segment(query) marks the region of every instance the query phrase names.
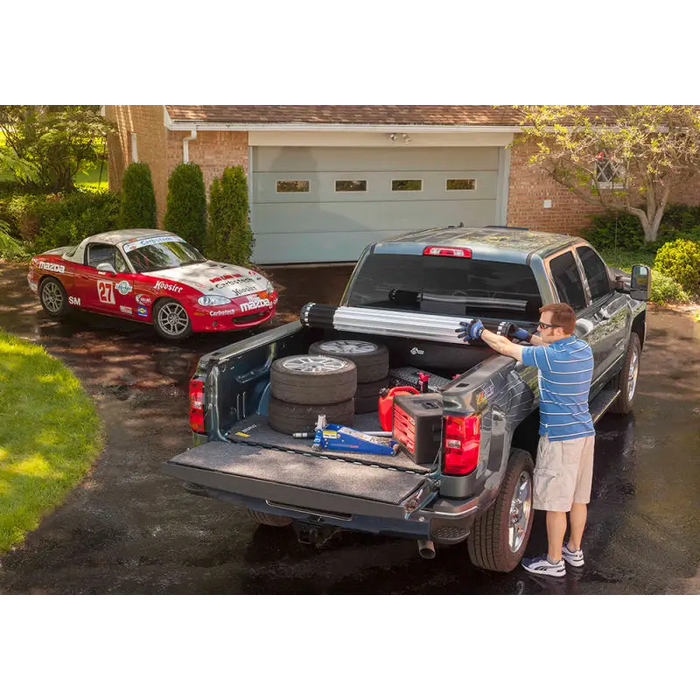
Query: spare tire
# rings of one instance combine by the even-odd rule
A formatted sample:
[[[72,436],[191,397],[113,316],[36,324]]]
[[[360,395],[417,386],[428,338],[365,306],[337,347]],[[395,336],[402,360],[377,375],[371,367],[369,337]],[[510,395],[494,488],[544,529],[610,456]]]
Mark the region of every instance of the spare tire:
[[[351,427],[354,415],[354,399],[334,404],[302,405],[283,402],[271,396],[269,402],[268,415],[269,425],[276,431],[290,435],[296,432],[309,432],[314,430],[317,422],[318,415],[326,415],[326,423],[335,423]]]
[[[361,414],[374,412],[378,412],[378,404],[380,393],[384,388],[388,388],[388,383],[386,379],[382,379],[378,381],[362,384],[358,384],[357,391],[355,397],[355,410],[356,414]]]
[[[270,380],[272,396],[284,402],[305,405],[325,405],[343,402],[353,398],[357,387],[357,371],[354,363],[341,357],[332,357],[316,355],[299,355],[279,359],[272,364]]]
[[[335,340],[318,341],[310,346],[309,353],[349,359],[357,366],[357,383],[367,383],[377,381],[386,377],[389,371],[389,354],[387,346],[360,339],[339,339]]]

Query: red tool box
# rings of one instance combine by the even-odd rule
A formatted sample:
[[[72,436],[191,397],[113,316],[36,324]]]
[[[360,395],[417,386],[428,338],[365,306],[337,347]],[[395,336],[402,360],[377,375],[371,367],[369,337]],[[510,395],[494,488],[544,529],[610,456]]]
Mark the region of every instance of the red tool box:
[[[442,396],[436,392],[414,395],[398,395],[394,397],[393,430],[393,437],[416,464],[430,464],[436,461],[441,445],[443,406]]]

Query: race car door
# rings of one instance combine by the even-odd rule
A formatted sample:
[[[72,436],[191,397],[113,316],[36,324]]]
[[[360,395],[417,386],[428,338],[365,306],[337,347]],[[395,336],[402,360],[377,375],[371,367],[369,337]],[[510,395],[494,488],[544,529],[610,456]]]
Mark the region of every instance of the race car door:
[[[102,243],[93,243],[88,246],[85,255],[85,263],[77,274],[76,292],[78,296],[77,305],[103,313],[113,314],[128,317],[133,317],[135,313],[134,284],[134,275],[130,272],[122,255],[115,246]],[[109,263],[115,269],[116,274],[95,269],[101,263]]]

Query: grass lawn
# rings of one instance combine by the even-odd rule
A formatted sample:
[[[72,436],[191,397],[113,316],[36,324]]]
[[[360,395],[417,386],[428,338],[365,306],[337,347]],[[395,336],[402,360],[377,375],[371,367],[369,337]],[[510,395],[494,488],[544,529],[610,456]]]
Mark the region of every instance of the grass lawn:
[[[101,451],[103,442],[101,427],[94,407],[77,379],[61,362],[47,354],[43,348],[0,331],[0,404],[4,416],[0,424],[0,555],[21,542],[27,532],[37,528],[41,518],[62,502],[69,491],[81,480]]]

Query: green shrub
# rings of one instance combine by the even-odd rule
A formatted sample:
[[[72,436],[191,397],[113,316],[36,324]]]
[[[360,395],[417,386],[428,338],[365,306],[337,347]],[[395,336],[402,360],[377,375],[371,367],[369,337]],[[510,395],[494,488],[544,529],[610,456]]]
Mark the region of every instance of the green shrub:
[[[124,229],[139,228],[155,229],[157,225],[157,216],[155,195],[149,166],[145,163],[136,162],[130,164],[125,170],[122,183],[121,204],[119,226]]]
[[[652,284],[649,301],[661,304],[672,303],[688,303],[689,299],[688,295],[679,283],[672,278],[656,270],[652,270]]]
[[[243,170],[240,166],[225,168],[221,179],[215,179],[210,189],[209,216],[209,224],[205,248],[207,257],[214,260],[245,266],[249,264],[253,246],[253,235],[249,225],[248,190],[247,179]]]
[[[166,211],[164,219],[164,228],[179,235],[200,250],[204,247],[206,232],[207,218],[205,186],[201,169],[196,163],[181,163],[173,171],[169,179]]]
[[[119,209],[119,198],[117,194],[108,192],[77,191],[65,194],[35,195],[16,195],[0,199],[0,217],[9,224],[9,233],[25,241],[27,249],[31,252],[39,252],[64,245],[75,244],[84,238],[93,234],[116,229],[118,225]]]
[[[644,233],[639,220],[636,216],[622,212],[608,212],[591,217],[590,226],[581,230],[580,235],[587,239],[597,250],[614,249],[628,251],[641,249],[644,245]]]
[[[21,261],[29,259],[29,254],[25,251],[20,242],[10,236],[9,232],[10,228],[9,224],[4,221],[0,221],[0,260],[11,261]]]
[[[664,244],[659,250],[655,259],[654,268],[659,272],[672,278],[681,285],[686,292],[690,294],[700,293],[700,244],[689,240],[679,239]]]

